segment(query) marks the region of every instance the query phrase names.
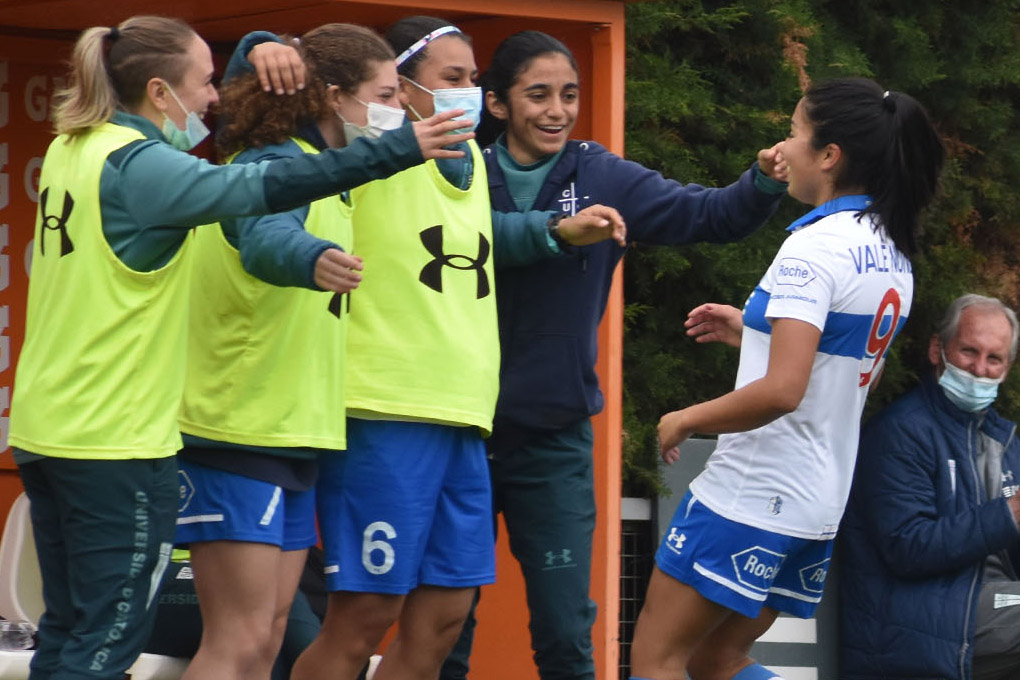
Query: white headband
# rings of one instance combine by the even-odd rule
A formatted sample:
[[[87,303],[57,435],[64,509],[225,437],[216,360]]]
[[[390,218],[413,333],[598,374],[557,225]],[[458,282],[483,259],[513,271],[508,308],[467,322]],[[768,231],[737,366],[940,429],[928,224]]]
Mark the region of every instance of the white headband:
[[[426,35],[402,52],[395,60],[397,68],[399,67],[412,56],[426,47],[430,42],[443,35],[453,32],[461,32],[458,28],[452,25],[448,25],[437,29]]]

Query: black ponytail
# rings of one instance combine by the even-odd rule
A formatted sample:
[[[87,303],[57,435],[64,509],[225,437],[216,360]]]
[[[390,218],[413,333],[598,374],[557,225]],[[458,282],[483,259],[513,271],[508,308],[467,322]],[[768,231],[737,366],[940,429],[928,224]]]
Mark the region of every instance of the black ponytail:
[[[945,154],[942,143],[923,107],[908,94],[885,91],[871,80],[860,78],[844,78],[821,83],[810,88],[804,95],[804,111],[814,130],[813,145],[818,150],[831,143],[840,147],[843,155],[843,166],[835,184],[836,189],[863,187],[875,200],[864,212],[875,214],[898,250],[909,256],[917,251],[920,213],[934,197]]]

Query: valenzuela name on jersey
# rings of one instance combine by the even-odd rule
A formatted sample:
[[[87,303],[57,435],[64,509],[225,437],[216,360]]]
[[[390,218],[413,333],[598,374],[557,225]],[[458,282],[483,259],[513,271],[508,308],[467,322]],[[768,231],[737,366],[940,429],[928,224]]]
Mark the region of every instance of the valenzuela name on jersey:
[[[912,266],[908,258],[897,250],[883,243],[867,244],[848,249],[858,274],[895,272],[896,273],[912,273]]]

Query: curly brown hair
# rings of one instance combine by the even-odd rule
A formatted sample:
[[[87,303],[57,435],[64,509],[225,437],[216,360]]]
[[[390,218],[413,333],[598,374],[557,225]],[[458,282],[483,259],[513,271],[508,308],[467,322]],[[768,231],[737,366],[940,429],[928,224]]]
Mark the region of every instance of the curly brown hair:
[[[247,147],[262,147],[283,142],[297,132],[299,126],[319,120],[330,111],[326,99],[328,86],[335,85],[345,92],[353,94],[362,83],[375,77],[378,62],[394,59],[393,51],[383,39],[370,29],[353,24],[331,23],[314,29],[302,36],[296,46],[307,68],[306,86],[294,95],[282,97],[263,91],[256,75],[248,74],[230,81],[220,92],[222,124],[216,138],[217,150],[224,158]]]

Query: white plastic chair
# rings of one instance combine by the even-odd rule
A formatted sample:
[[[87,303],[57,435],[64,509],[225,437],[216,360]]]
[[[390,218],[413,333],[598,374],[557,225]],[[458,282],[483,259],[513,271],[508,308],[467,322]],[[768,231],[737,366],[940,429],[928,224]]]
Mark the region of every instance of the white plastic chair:
[[[42,596],[42,580],[31,525],[28,498],[23,492],[15,501],[10,510],[0,541],[0,617],[13,621],[24,620],[37,625],[45,608]],[[127,672],[131,680],[179,680],[187,666],[189,660],[153,654],[142,654],[136,662]],[[4,680],[27,680],[32,651],[0,651],[0,677]]]
[[[30,522],[28,497],[23,493],[18,496],[10,509],[0,540],[0,617],[13,621],[28,621],[37,625],[43,609],[41,576]],[[28,678],[30,661],[32,657],[32,651],[10,651],[0,650],[0,678],[7,680],[24,680]]]
[[[0,581],[0,616],[11,621],[28,621],[36,625],[44,610],[42,594],[42,583],[29,514],[30,502],[23,492],[16,499],[9,512],[0,541],[0,573],[3,577]]]

